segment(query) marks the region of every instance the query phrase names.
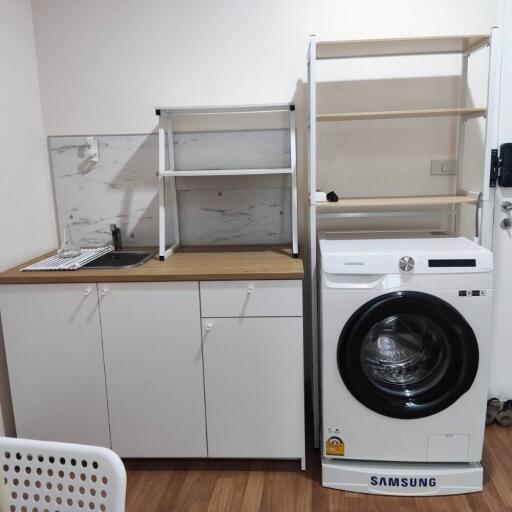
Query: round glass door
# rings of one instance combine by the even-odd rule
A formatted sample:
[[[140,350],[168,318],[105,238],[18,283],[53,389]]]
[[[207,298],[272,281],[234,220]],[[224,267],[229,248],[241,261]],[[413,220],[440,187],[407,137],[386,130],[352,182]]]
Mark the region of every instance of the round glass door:
[[[347,323],[340,337],[338,348],[338,365],[342,379],[352,394],[363,404],[378,413],[397,418],[417,418],[434,414],[449,406],[472,386],[478,367],[478,345],[472,329],[458,311],[442,300],[424,293],[412,292],[396,292],[378,297],[357,310]]]

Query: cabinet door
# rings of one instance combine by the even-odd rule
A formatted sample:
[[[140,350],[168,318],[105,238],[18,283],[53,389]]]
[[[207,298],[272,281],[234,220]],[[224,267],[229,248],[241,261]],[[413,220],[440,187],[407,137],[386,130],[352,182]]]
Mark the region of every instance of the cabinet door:
[[[110,446],[103,356],[96,284],[49,284],[45,285],[6,285],[0,287],[0,307],[17,433],[18,437]]]
[[[302,458],[304,454],[304,414],[302,318],[298,317],[278,318],[225,318],[203,319],[203,345],[209,457],[284,458]]]
[[[116,452],[125,457],[203,457],[207,456],[200,326],[199,294],[197,282],[180,283],[116,283],[99,285],[101,317],[104,345],[112,445]]]

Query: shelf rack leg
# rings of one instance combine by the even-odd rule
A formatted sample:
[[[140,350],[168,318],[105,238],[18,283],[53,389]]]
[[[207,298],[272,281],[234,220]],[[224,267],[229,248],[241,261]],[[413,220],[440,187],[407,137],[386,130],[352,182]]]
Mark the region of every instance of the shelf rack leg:
[[[467,118],[463,116],[460,116],[458,126],[457,163],[458,161],[456,180],[456,193],[459,193],[461,189],[461,178],[464,168],[464,155],[465,133],[467,122]],[[468,77],[468,66],[469,54],[467,53],[462,55],[462,63],[460,88],[459,107],[465,107],[467,99]],[[460,225],[462,209],[461,205],[456,205],[454,208],[455,214],[453,219],[452,228],[456,233],[460,233]]]
[[[492,241],[494,214],[494,190],[489,187],[490,180],[491,150],[498,147],[498,118],[500,98],[501,66],[501,53],[502,32],[501,28],[496,27],[492,27],[489,50],[488,83],[487,114],[485,136],[485,148],[484,179],[482,199],[481,216],[480,243],[487,248],[492,249],[493,239]]]
[[[168,153],[169,165],[172,170],[174,169],[174,152],[171,121],[169,118],[167,131],[161,124],[158,130],[159,152],[159,167],[158,186],[159,208],[159,259],[164,260],[169,256],[180,246],[179,223],[175,177],[166,177],[161,174],[167,170],[166,161],[166,130],[168,139]],[[170,199],[172,204],[174,235],[174,244],[167,248],[167,239],[166,196],[167,184],[166,179],[170,179]]]
[[[310,278],[311,310],[312,374],[312,396],[314,427],[314,445],[316,449],[320,446],[320,407],[319,384],[319,353],[318,304],[317,259],[317,229],[316,206],[316,119],[317,115],[316,108],[316,35],[311,35],[310,42],[308,60],[309,117],[309,205],[309,234],[310,238],[309,265]]]
[[[290,156],[291,178],[291,201],[292,233],[292,252],[294,257],[298,257],[298,208],[297,189],[296,148],[296,119],[295,106],[291,104],[289,116],[290,128]]]
[[[160,175],[159,174],[158,179],[159,216],[159,259],[161,260],[165,259],[166,243],[166,212],[165,189],[165,177]],[[159,143],[159,172],[165,171],[165,136],[164,129],[160,127],[158,131]]]
[[[180,235],[179,218],[177,197],[176,184],[176,177],[172,176],[171,178],[171,185],[170,189],[172,209],[174,238],[174,244],[173,248],[176,248],[180,246]],[[171,119],[169,119],[167,135],[168,139],[169,168],[174,171],[175,167],[174,140],[173,136],[172,123]]]

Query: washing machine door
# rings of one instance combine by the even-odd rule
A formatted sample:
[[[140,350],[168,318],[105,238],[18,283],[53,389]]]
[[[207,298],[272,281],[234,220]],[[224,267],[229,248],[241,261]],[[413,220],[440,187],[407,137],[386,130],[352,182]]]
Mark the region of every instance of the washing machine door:
[[[345,326],[339,338],[337,357],[340,375],[348,389],[357,400],[370,409],[385,416],[404,419],[420,418],[435,414],[447,408],[471,387],[478,369],[479,355],[477,340],[471,327],[458,311],[445,301],[425,293],[401,291],[383,295],[365,304],[354,313]]]

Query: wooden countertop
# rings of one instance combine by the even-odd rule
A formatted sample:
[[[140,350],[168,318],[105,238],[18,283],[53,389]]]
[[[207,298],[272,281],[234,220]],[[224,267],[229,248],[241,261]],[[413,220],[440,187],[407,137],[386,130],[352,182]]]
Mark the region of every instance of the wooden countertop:
[[[72,271],[29,271],[21,272],[20,269],[55,253],[47,254],[6,271],[0,274],[0,284],[34,284],[96,282],[153,282],[215,280],[235,280],[302,279],[304,275],[302,259],[293,257],[289,248],[270,246],[247,246],[243,247],[184,247],[164,261],[160,261],[157,256],[141,266],[123,269],[84,269]]]

